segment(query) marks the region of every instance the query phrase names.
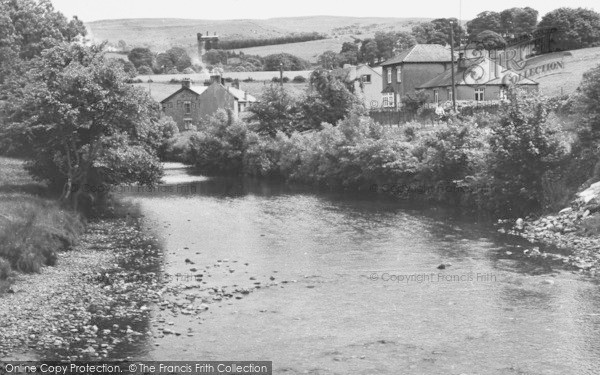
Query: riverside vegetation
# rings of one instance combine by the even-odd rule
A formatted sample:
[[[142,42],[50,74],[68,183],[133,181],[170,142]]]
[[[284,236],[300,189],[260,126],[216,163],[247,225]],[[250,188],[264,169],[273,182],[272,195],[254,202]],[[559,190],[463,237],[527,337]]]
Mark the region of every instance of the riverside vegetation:
[[[496,114],[479,113],[472,116],[451,115],[436,123],[415,122],[396,128],[381,126],[366,115],[365,109],[356,101],[348,82],[327,72],[317,70],[311,75],[309,88],[303,98],[292,98],[282,89],[274,86],[266,90],[260,103],[250,109],[251,115],[242,121],[223,111],[207,121],[195,132],[181,134],[167,146],[167,153],[172,159],[193,163],[202,174],[232,174],[281,179],[333,189],[370,190],[392,193],[401,198],[456,206],[514,220],[526,216],[533,222],[536,215],[557,211],[568,206],[577,192],[585,189],[600,179],[600,138],[597,91],[600,86],[600,66],[586,73],[578,91],[569,97],[549,98],[512,89]],[[596,228],[584,231],[573,230],[571,236],[598,236],[596,210],[587,213],[585,223],[577,219],[576,224]],[[563,242],[563,247],[588,251],[589,247],[571,239]],[[540,236],[527,238],[553,243]],[[600,202],[599,196],[593,203]]]

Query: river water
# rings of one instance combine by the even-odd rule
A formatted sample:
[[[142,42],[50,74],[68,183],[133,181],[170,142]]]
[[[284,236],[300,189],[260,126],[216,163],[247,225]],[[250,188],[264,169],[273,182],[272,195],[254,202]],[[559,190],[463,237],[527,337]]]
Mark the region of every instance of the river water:
[[[179,166],[169,166],[163,189],[130,196],[140,206],[146,226],[161,236],[165,249],[164,273],[171,276],[170,284],[194,284],[184,291],[204,293],[220,290],[232,297],[209,301],[201,314],[186,315],[156,308],[153,314],[154,336],[136,357],[159,360],[270,360],[277,374],[600,374],[600,289],[598,283],[565,269],[559,264],[523,257],[528,243],[498,234],[489,222],[433,209],[418,208],[383,197],[321,192],[281,184],[193,176]],[[182,279],[186,274],[203,275],[199,280]],[[160,334],[165,327],[181,335]],[[450,264],[444,269],[437,269],[442,264]],[[237,293],[243,288],[251,293]]]

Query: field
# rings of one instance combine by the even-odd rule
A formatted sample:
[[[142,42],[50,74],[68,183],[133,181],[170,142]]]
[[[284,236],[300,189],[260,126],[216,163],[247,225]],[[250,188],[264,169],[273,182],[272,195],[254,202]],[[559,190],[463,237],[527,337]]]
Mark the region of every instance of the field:
[[[340,52],[343,42],[351,42],[354,40],[349,36],[341,36],[339,37],[305,42],[277,45],[254,47],[237,50],[246,54],[264,56],[281,53],[287,53],[292,54],[313,63],[317,62],[317,57],[326,51],[330,50],[336,52]]]
[[[115,46],[122,39],[130,46],[147,46],[158,53],[174,46],[185,47],[191,55],[195,57],[197,49],[196,33],[217,33],[221,39],[237,39],[278,37],[300,32],[319,32],[331,37],[322,41],[289,44],[279,46],[257,47],[256,54],[265,55],[285,51],[312,60],[315,55],[330,49],[338,52],[343,41],[352,40],[353,36],[360,38],[372,36],[378,31],[409,30],[416,24],[430,19],[408,18],[375,18],[320,16],[312,17],[277,18],[262,20],[223,20],[179,19],[130,19],[94,21],[86,24],[91,39],[95,41],[107,41]],[[256,48],[250,48],[243,51],[249,53]]]
[[[594,48],[590,48],[565,52],[558,52],[533,58],[534,59],[528,60],[528,66],[534,67],[550,63],[554,61],[561,61],[564,65],[564,69],[558,69],[550,74],[530,77],[534,80],[539,83],[540,92],[548,96],[554,96],[573,93],[581,82],[582,77],[585,72],[597,66],[600,60],[600,46]]]

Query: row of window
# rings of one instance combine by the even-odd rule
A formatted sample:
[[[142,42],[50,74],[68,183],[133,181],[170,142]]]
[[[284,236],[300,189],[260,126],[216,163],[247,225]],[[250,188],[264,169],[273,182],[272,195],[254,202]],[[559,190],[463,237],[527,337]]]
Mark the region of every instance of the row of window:
[[[188,101],[187,101],[183,103],[184,114],[191,114],[192,103]],[[163,110],[165,110],[168,108],[173,108],[173,103],[171,102],[168,103],[163,105]],[[177,102],[177,107],[180,107],[181,103]],[[193,105],[195,109],[196,107],[196,103],[194,103]]]
[[[386,93],[382,94],[383,107],[395,107],[395,96],[393,92],[391,93]],[[474,101],[485,101],[485,88],[475,88],[474,93]],[[439,90],[435,89],[437,90],[433,90],[434,102],[439,104]],[[499,95],[499,99],[506,99],[506,90],[501,88]],[[452,89],[448,87],[447,92],[447,100],[452,101]]]

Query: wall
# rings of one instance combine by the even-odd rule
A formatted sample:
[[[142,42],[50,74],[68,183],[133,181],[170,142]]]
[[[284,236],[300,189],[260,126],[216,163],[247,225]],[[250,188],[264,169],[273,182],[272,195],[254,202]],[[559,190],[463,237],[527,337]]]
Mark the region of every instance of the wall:
[[[418,87],[433,78],[444,72],[446,69],[450,67],[450,63],[404,63],[385,67],[384,67],[382,75],[382,90],[386,88],[389,84],[387,79],[388,69],[392,69],[392,80],[391,84],[396,94],[396,102],[398,102],[407,94],[411,95],[415,93],[415,87]],[[397,82],[397,71],[398,67],[401,67],[401,82]]]
[[[200,99],[198,94],[190,90],[184,90],[173,96],[166,102],[162,103],[163,111],[166,115],[171,116],[178,126],[180,131],[186,130],[184,124],[184,119],[192,119],[192,124],[197,126],[201,117]],[[191,114],[185,114],[184,102],[190,101],[191,107]]]

